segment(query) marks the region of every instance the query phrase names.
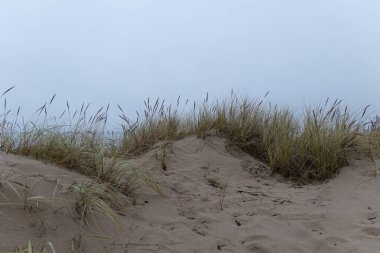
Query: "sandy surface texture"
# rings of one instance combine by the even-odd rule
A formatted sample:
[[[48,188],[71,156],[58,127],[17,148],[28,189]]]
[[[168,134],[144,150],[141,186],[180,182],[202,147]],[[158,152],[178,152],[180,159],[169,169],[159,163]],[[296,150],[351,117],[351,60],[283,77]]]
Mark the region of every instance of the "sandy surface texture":
[[[0,205],[0,252],[12,250],[17,244],[24,244],[30,239],[39,246],[47,239],[54,243],[58,252],[99,252],[313,252],[380,252],[380,178],[374,176],[375,169],[374,164],[362,161],[355,161],[353,166],[343,168],[340,174],[323,184],[300,186],[276,176],[270,176],[270,171],[265,165],[236,149],[226,147],[226,142],[223,138],[209,137],[204,140],[190,137],[174,142],[157,144],[154,148],[133,162],[139,165],[148,172],[159,182],[166,197],[161,196],[149,188],[139,188],[131,198],[126,215],[118,216],[122,228],[117,228],[105,217],[97,217],[97,225],[79,228],[78,221],[69,209],[45,203],[26,211],[22,206]],[[28,159],[1,153],[0,167],[5,168],[15,168],[29,175],[27,180],[29,185],[42,176],[35,190],[36,195],[50,196],[54,191],[57,179],[70,181],[81,175]],[[8,192],[7,196],[12,196],[12,192]]]

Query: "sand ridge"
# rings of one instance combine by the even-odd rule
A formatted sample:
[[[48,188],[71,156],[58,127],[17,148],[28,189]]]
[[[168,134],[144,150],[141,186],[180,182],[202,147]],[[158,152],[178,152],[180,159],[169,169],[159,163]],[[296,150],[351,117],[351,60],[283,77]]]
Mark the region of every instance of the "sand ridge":
[[[82,237],[81,248],[75,252],[378,252],[380,243],[380,225],[379,220],[380,203],[377,199],[380,193],[380,177],[373,177],[374,165],[364,161],[358,161],[352,166],[343,168],[340,174],[323,184],[300,186],[276,176],[271,176],[270,171],[264,164],[236,149],[226,148],[227,144],[225,139],[213,136],[202,139],[191,137],[176,141],[159,143],[151,150],[133,161],[149,173],[159,182],[166,198],[147,188],[139,188],[132,197],[134,205],[130,205],[125,216],[119,216],[122,232],[117,229],[106,219],[99,217],[98,221],[102,234],[106,234],[113,239],[101,239],[89,236]],[[54,213],[51,209],[35,210],[31,213],[21,210],[16,211],[8,206],[0,206],[0,252],[12,250],[15,245],[31,240],[40,243],[47,239],[53,242],[59,252],[70,252],[73,237],[77,236],[79,232],[76,220],[66,213]],[[1,153],[2,166],[11,166],[32,174],[52,175],[56,177],[77,178],[78,174],[33,160]],[[55,182],[44,182],[38,194],[50,194]],[[83,234],[101,233],[95,228],[86,228]],[[40,227],[38,219],[46,220],[43,233],[39,233]],[[161,163],[164,156],[165,166]]]

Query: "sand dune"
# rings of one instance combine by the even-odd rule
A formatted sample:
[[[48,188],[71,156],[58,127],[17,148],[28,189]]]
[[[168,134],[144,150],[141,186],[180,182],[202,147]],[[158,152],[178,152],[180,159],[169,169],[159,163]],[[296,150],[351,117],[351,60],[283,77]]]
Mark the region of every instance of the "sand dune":
[[[101,216],[97,217],[98,225],[79,228],[78,219],[74,218],[68,210],[46,204],[28,211],[19,206],[0,205],[0,252],[12,251],[16,245],[32,240],[35,245],[40,245],[47,239],[55,245],[57,252],[72,252],[72,247],[77,252],[380,252],[380,203],[378,199],[380,195],[380,178],[374,176],[374,164],[364,161],[355,161],[353,166],[343,168],[340,174],[323,184],[300,186],[276,176],[271,176],[266,165],[232,147],[226,148],[226,140],[218,137],[209,137],[204,140],[192,137],[169,143],[159,143],[151,150],[139,158],[133,161],[147,171],[159,182],[166,198],[147,188],[139,188],[131,198],[135,198],[134,205],[128,205],[127,214],[118,216],[122,229],[117,228],[106,218]],[[14,168],[27,174],[29,185],[42,177],[33,194],[50,196],[54,190],[56,179],[69,182],[73,179],[84,176],[36,161],[7,154],[0,153],[0,166],[2,170]],[[160,161],[165,157],[165,167]],[[8,192],[6,196],[12,196],[12,192]]]

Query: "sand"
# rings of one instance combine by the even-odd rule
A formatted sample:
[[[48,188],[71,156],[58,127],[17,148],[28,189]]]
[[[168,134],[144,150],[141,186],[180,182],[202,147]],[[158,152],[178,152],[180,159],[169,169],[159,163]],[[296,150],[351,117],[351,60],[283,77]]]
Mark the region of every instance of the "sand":
[[[77,252],[380,252],[380,178],[374,176],[375,166],[379,161],[374,164],[367,161],[353,161],[353,165],[343,168],[339,175],[325,183],[301,186],[276,176],[271,176],[268,167],[233,147],[226,148],[226,140],[218,137],[208,137],[204,140],[190,137],[178,141],[158,144],[150,151],[133,161],[147,171],[159,182],[166,197],[161,196],[149,188],[143,187],[138,189],[131,198],[136,199],[128,207],[126,214],[118,217],[122,228],[117,228],[105,217],[97,217],[98,225],[79,228],[79,222],[67,208],[59,210],[59,205],[53,207],[47,204],[28,211],[19,206],[0,206],[0,252],[10,251],[17,245],[21,244],[25,245],[30,238],[38,247],[47,239],[55,245],[57,252],[72,252],[72,247]],[[15,168],[29,175],[30,184],[39,177],[51,179],[40,181],[34,192],[39,195],[51,196],[56,184],[56,179],[69,182],[83,176],[69,171],[26,158],[0,153],[0,168]],[[163,156],[163,149],[166,156],[164,169],[159,158]]]

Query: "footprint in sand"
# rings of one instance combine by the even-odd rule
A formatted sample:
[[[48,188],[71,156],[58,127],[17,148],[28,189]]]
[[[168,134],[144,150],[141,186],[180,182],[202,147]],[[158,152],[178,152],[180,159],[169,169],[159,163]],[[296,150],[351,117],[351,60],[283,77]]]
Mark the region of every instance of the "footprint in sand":
[[[368,207],[365,211],[366,215],[365,213],[365,219],[367,220],[366,224],[368,222],[372,224],[375,224],[378,220],[379,213],[378,211],[374,211],[371,207]]]
[[[367,227],[368,228],[364,228],[363,231],[366,235],[377,237],[380,235],[380,230],[379,228]]]
[[[193,220],[197,218],[197,212],[192,208],[185,208],[181,207],[183,208],[178,208],[178,213],[179,215],[191,220]]]
[[[319,193],[319,198],[323,200],[330,200],[329,195],[330,197],[331,192],[331,188],[330,186],[326,186],[322,188]]]
[[[269,240],[269,237],[265,235],[253,235],[246,237],[241,243],[244,247],[245,252],[258,252],[262,253],[271,252],[266,246],[264,246],[265,243],[264,242]]]
[[[256,243],[249,243],[245,248],[246,251],[244,252],[249,252],[262,253],[266,253],[273,252],[270,249],[264,246],[259,243],[255,242]]]
[[[323,186],[323,188],[320,188],[318,194],[315,198],[308,199],[307,202],[311,203],[320,207],[323,207],[327,205],[327,201],[328,202],[332,199],[330,198],[331,192],[331,187],[329,186]]]

